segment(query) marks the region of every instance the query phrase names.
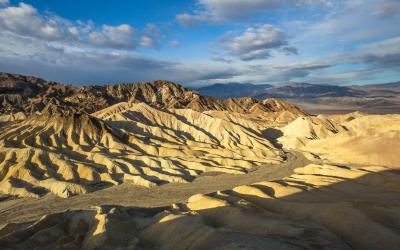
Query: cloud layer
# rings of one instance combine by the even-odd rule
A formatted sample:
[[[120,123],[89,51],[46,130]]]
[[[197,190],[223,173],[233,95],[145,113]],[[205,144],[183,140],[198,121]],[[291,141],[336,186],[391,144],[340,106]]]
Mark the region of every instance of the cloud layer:
[[[191,10],[180,11],[170,16],[189,27],[183,27],[174,20],[162,23],[157,22],[157,12],[149,22],[121,22],[99,23],[88,20],[70,20],[49,11],[42,12],[29,4],[0,0],[0,71],[35,75],[57,81],[77,83],[93,83],[145,81],[155,79],[167,79],[190,85],[221,82],[281,83],[291,81],[344,84],[367,82],[399,81],[400,77],[400,29],[400,3],[396,0],[339,0],[335,1],[323,0],[198,0]]]
[[[229,33],[222,37],[221,41],[225,50],[231,55],[239,58],[244,61],[247,61],[259,59],[265,59],[271,57],[271,50],[282,49],[286,53],[293,54],[297,54],[297,49],[293,47],[288,47],[288,41],[284,31],[269,24],[264,24],[247,28],[244,33],[237,36],[231,37]]]
[[[127,24],[122,24],[114,26],[105,24],[98,27],[94,22],[71,21],[55,15],[46,15],[39,13],[37,9],[28,4],[20,3],[16,6],[7,6],[0,9],[0,70],[5,71],[35,75],[58,81],[78,83],[100,83],[124,81],[145,81],[155,79],[167,79],[179,82],[201,82],[213,79],[218,80],[230,78],[238,74],[235,69],[201,63],[193,66],[165,59],[158,59],[135,52],[138,47],[160,48],[163,37],[160,29],[155,24],[149,23],[140,31]],[[179,41],[171,41],[171,46],[180,47]]]
[[[258,13],[270,12],[282,7],[301,7],[305,5],[326,4],[330,4],[330,1],[326,0],[244,0],[198,0],[197,4],[198,8],[194,10],[194,14],[184,13],[179,14],[175,17],[180,23],[186,26],[201,22],[217,23],[242,20],[251,17]]]
[[[44,15],[38,12],[36,8],[26,3],[19,3],[18,6],[10,6],[0,10],[0,32],[9,32],[20,36],[40,39],[47,42],[55,41],[69,44],[73,43],[78,44],[83,47],[98,47],[120,49],[133,49],[139,46],[154,48],[159,46],[161,37],[155,25],[149,24],[142,32],[136,31],[133,27],[128,24],[122,24],[115,26],[105,24],[98,27],[91,21],[86,22],[78,21],[70,21],[55,15]]]

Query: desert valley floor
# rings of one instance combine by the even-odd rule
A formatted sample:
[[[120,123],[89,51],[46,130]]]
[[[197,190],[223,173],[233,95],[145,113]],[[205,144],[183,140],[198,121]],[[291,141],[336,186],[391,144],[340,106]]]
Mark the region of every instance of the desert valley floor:
[[[171,82],[159,81],[137,84],[125,84],[102,86],[75,87],[17,75],[1,74],[0,115],[0,249],[400,249],[400,114],[373,115],[359,112],[336,115],[311,115],[291,103],[271,98],[260,100],[249,98],[220,99],[204,96]]]

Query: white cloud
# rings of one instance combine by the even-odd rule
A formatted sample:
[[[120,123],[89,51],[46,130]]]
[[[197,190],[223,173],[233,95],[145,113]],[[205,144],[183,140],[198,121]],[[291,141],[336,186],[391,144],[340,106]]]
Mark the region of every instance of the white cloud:
[[[9,0],[0,0],[0,6],[3,5],[8,5],[9,4]]]
[[[154,24],[151,23],[147,24],[143,32],[143,35],[140,42],[141,45],[147,47],[156,49],[160,47],[160,40],[162,40],[162,35],[160,29]]]
[[[286,55],[293,55],[291,54],[297,55],[299,54],[298,49],[296,47],[288,46],[286,47],[284,47],[280,50]]]
[[[120,26],[115,26],[103,25],[100,31],[90,32],[89,37],[90,41],[97,45],[114,48],[132,48],[136,47],[136,43],[134,41],[133,36],[135,35],[135,31],[130,25],[124,24],[118,25]]]
[[[184,25],[191,25],[195,23],[202,22],[218,23],[228,21],[234,21],[256,15],[254,14],[269,12],[284,6],[299,6],[321,4],[330,4],[330,1],[326,0],[244,0],[197,0],[197,8],[195,9],[193,14],[183,13],[176,16],[177,20]]]
[[[252,81],[254,82],[258,82],[279,83],[291,81],[303,81],[307,78],[311,76],[316,72],[320,73],[324,70],[336,65],[327,62],[321,61],[302,61],[300,62],[284,64],[279,64],[273,63],[256,65],[250,66],[247,75],[251,75]],[[240,78],[239,81],[243,81]]]
[[[360,79],[376,79],[386,73],[398,76],[400,61],[400,31],[395,24],[400,23],[400,16],[397,11],[399,1],[391,0],[343,0],[333,1],[313,0],[273,1],[250,0],[246,1],[232,0],[200,0],[197,9],[192,13],[179,16],[182,22],[208,22],[217,23],[232,21],[232,25],[220,27],[240,27],[233,21],[244,20],[248,28],[237,32],[229,32],[220,39],[217,47],[210,48],[211,55],[199,55],[200,50],[208,51],[203,40],[185,45],[178,54],[151,52],[156,56],[152,57],[142,55],[135,49],[142,47],[159,48],[164,37],[157,25],[151,24],[144,27],[133,27],[127,24],[113,26],[96,24],[90,21],[80,21],[68,20],[47,12],[41,13],[30,5],[21,3],[15,6],[0,6],[0,70],[41,76],[50,79],[78,83],[95,83],[160,79],[167,79],[185,83],[243,82],[270,83],[293,81],[308,81],[330,83],[346,83]],[[275,10],[279,28],[269,25],[257,25],[251,22],[250,16]],[[280,11],[292,13],[302,6],[316,4],[331,5],[321,13],[320,8],[281,18]],[[179,42],[168,37],[167,46],[179,47]],[[261,61],[252,61],[257,59],[269,59]],[[167,56],[175,58],[170,61]]]
[[[169,42],[169,45],[174,48],[180,48],[181,46],[180,42],[176,40],[173,40]]]
[[[140,31],[127,24],[123,24],[115,26],[107,25],[98,26],[92,22],[71,21],[52,14],[41,14],[32,6],[21,2],[19,5],[0,8],[0,70],[25,74],[38,75],[53,80],[76,83],[132,81],[145,81],[153,79],[167,79],[182,82],[211,81],[215,79],[227,79],[239,73],[235,69],[224,67],[210,63],[191,63],[158,59],[138,54],[133,50],[140,45],[152,48],[159,48],[163,36],[159,28],[154,24],[148,24]],[[180,44],[176,41],[172,41],[171,45],[176,46]]]
[[[393,16],[400,15],[400,2],[397,0],[385,0],[387,1],[382,1],[374,13],[375,14],[383,18]]]
[[[12,33],[7,36],[0,36],[0,70],[5,71],[39,76],[46,79],[77,84],[129,82],[144,81],[159,79],[171,80],[182,83],[191,83],[211,81],[222,79],[228,79],[241,73],[234,68],[210,63],[201,63],[174,61],[159,59],[141,55],[132,51],[87,49],[74,47],[66,47],[60,44],[46,43],[34,38],[26,37],[22,37]]]
[[[232,63],[233,61],[234,60],[228,59],[222,56],[217,52],[213,52],[212,58],[211,58],[213,61],[227,63]]]
[[[227,53],[233,56],[238,57],[243,61],[247,61],[259,59],[263,59],[267,58],[271,56],[271,50],[280,48],[284,47],[286,53],[297,53],[296,49],[292,47],[285,47],[288,43],[286,36],[284,31],[269,24],[264,24],[247,28],[244,33],[238,36],[230,37],[230,33],[220,39],[222,40],[223,46]]]
[[[372,66],[376,66],[380,68],[385,67],[385,68],[394,67],[400,70],[400,36],[388,39],[381,41],[363,45],[364,46],[360,46],[355,56],[351,57],[357,62],[361,61],[365,63],[372,64]]]
[[[325,14],[321,15],[314,19],[303,18],[303,19],[281,24],[291,37],[290,43],[296,46],[302,53],[295,59],[300,61],[312,58],[322,60],[327,60],[338,65],[327,70],[321,70],[319,75],[308,75],[304,81],[319,79],[329,83],[329,79],[336,83],[339,79],[343,82],[348,83],[359,77],[360,81],[375,76],[377,81],[385,73],[394,75],[393,70],[399,70],[400,60],[400,39],[400,31],[395,24],[400,23],[400,16],[390,11],[387,11],[388,5],[395,9],[394,3],[399,1],[387,0],[376,1],[372,0],[348,0],[336,2],[332,9]],[[294,60],[288,60],[288,65]],[[352,74],[351,71],[358,72]],[[345,76],[350,76],[346,80]],[[336,73],[337,77],[333,77]]]
[[[371,39],[386,39],[400,33],[398,28],[395,24],[400,22],[400,15],[396,12],[396,8],[400,10],[399,2],[391,0],[382,0],[378,1],[372,0],[346,0],[338,2],[333,11],[329,12],[323,19],[305,24],[305,30],[300,33],[300,38],[308,41],[323,41],[317,45],[326,45],[339,47],[338,42],[349,43]],[[296,26],[292,29],[297,30]],[[393,9],[396,13],[392,13]]]
[[[78,45],[81,47],[98,47],[114,49],[134,49],[139,45],[154,48],[159,48],[162,37],[161,32],[155,24],[148,24],[141,32],[136,30],[131,26],[127,24],[123,24],[114,26],[104,24],[98,28],[93,22],[71,21],[55,15],[50,14],[46,15],[39,13],[36,8],[28,4],[20,3],[16,6],[9,6],[4,8],[0,8],[0,33],[9,32],[24,37],[29,37],[43,40],[43,42],[57,42],[62,43],[66,46],[73,45]]]
[[[77,27],[69,27],[68,30],[70,34],[76,37],[80,36],[79,35],[79,31]]]
[[[0,9],[0,30],[5,30],[24,36],[29,36],[51,40],[56,40],[62,38],[64,32],[55,23],[50,20],[46,20],[44,17],[40,16],[35,8],[30,5],[24,3],[20,3],[17,7],[11,6],[6,8]]]
[[[192,15],[185,13],[181,14],[178,14],[176,17],[177,21],[181,24],[185,26],[190,26],[196,24],[196,23],[205,22],[211,21],[212,17],[204,13],[196,15]]]
[[[384,77],[388,73],[378,69],[371,69],[355,69],[346,71],[334,72],[324,72],[324,74],[315,74],[307,76],[307,81],[315,83],[331,84],[344,85],[349,85],[358,84],[362,81],[373,81],[380,77]],[[382,83],[382,81],[379,82]]]
[[[287,64],[283,65],[279,65],[274,67],[276,69],[295,70],[313,70],[326,68],[334,66],[330,63],[324,62],[297,62],[295,63]]]
[[[156,44],[155,44],[153,39],[152,38],[147,36],[143,36],[141,39],[140,44],[143,46],[152,48],[156,46]]]

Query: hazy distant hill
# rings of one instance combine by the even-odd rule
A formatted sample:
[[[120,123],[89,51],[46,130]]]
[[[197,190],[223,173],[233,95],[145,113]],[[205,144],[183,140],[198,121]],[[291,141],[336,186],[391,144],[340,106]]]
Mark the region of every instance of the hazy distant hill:
[[[260,93],[254,97],[261,98],[265,97],[290,98],[309,98],[328,97],[332,97],[351,96],[352,97],[365,95],[365,92],[361,90],[358,90],[347,87],[331,85],[314,84],[304,83],[293,83],[288,85],[280,86],[276,86],[266,89],[264,93]]]
[[[216,84],[192,90],[168,81],[153,81],[149,83],[125,83],[110,85],[76,87],[71,85],[56,83],[33,77],[6,73],[0,73],[0,113],[15,113],[21,111],[25,113],[45,112],[50,113],[61,111],[82,111],[91,113],[120,102],[145,102],[155,107],[170,108],[190,108],[196,110],[228,110],[246,112],[262,109],[267,107],[261,100],[269,98],[277,98],[287,100],[295,103],[308,112],[315,113],[343,113],[355,111],[360,111],[374,113],[400,113],[400,82],[380,84],[344,86],[302,83],[293,83],[277,86],[266,84],[257,85],[249,83],[242,84],[238,83]],[[222,98],[227,100],[216,99],[212,97]],[[256,103],[258,108],[252,108]]]
[[[376,84],[366,85],[359,85],[351,86],[353,89],[365,91],[370,96],[392,96],[400,94],[400,82],[395,82],[393,83]]]
[[[249,83],[230,83],[226,84],[216,84],[208,86],[203,87],[198,89],[201,94],[209,96],[222,98],[245,97],[251,97],[256,96],[260,93],[264,91],[265,89],[273,87],[272,85],[268,84],[264,84],[256,85]]]
[[[198,88],[200,94],[208,95],[223,98],[249,96],[257,99],[274,98],[279,98],[289,100],[298,104],[304,109],[310,112],[319,113],[337,113],[349,112],[359,110],[374,113],[400,113],[400,82],[391,83],[368,85],[362,85],[344,86],[320,84],[300,83],[291,83],[286,85],[274,86],[267,84],[258,85],[246,83],[246,84],[233,83],[223,84],[216,84],[204,87]]]

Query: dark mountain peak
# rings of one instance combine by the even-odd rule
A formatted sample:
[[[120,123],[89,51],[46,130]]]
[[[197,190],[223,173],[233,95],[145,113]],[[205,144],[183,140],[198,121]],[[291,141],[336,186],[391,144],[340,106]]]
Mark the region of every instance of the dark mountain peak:
[[[218,83],[211,85],[205,87],[212,87],[210,86],[219,87],[227,87],[225,86],[234,87],[247,87],[256,86],[255,84],[249,83],[244,83],[233,82],[229,83]]]
[[[293,82],[285,85],[277,86],[279,87],[288,86],[300,88],[312,87],[316,85],[316,84],[307,83],[303,82]]]
[[[399,82],[386,83],[380,84],[376,84],[360,85],[356,85],[350,86],[353,88],[363,90],[382,90],[396,92],[400,92],[400,80]]]
[[[30,76],[25,76],[16,74],[6,73],[0,73],[0,94],[18,94],[22,96],[28,96],[34,94],[41,91],[48,86],[48,82],[42,79]]]
[[[250,96],[255,97],[256,93],[264,90],[264,89],[272,87],[272,85],[266,84],[262,84],[240,83],[223,83],[225,84],[217,83],[219,84],[208,85],[210,86],[201,87],[197,89],[201,94],[214,97],[225,98],[233,97],[234,98]]]
[[[5,88],[17,88],[25,86],[25,87],[29,86],[34,87],[43,87],[43,86],[48,84],[48,82],[40,78],[39,78],[32,76],[27,76],[16,74],[10,73],[0,72],[0,87]]]
[[[332,85],[322,84],[298,83],[293,83],[286,85],[282,86],[278,86],[270,88],[256,96],[258,98],[264,98],[271,97],[288,99],[286,98],[295,99],[313,98],[326,97],[345,97],[343,96],[352,97],[361,96],[365,94],[363,91],[354,89],[348,87]]]

